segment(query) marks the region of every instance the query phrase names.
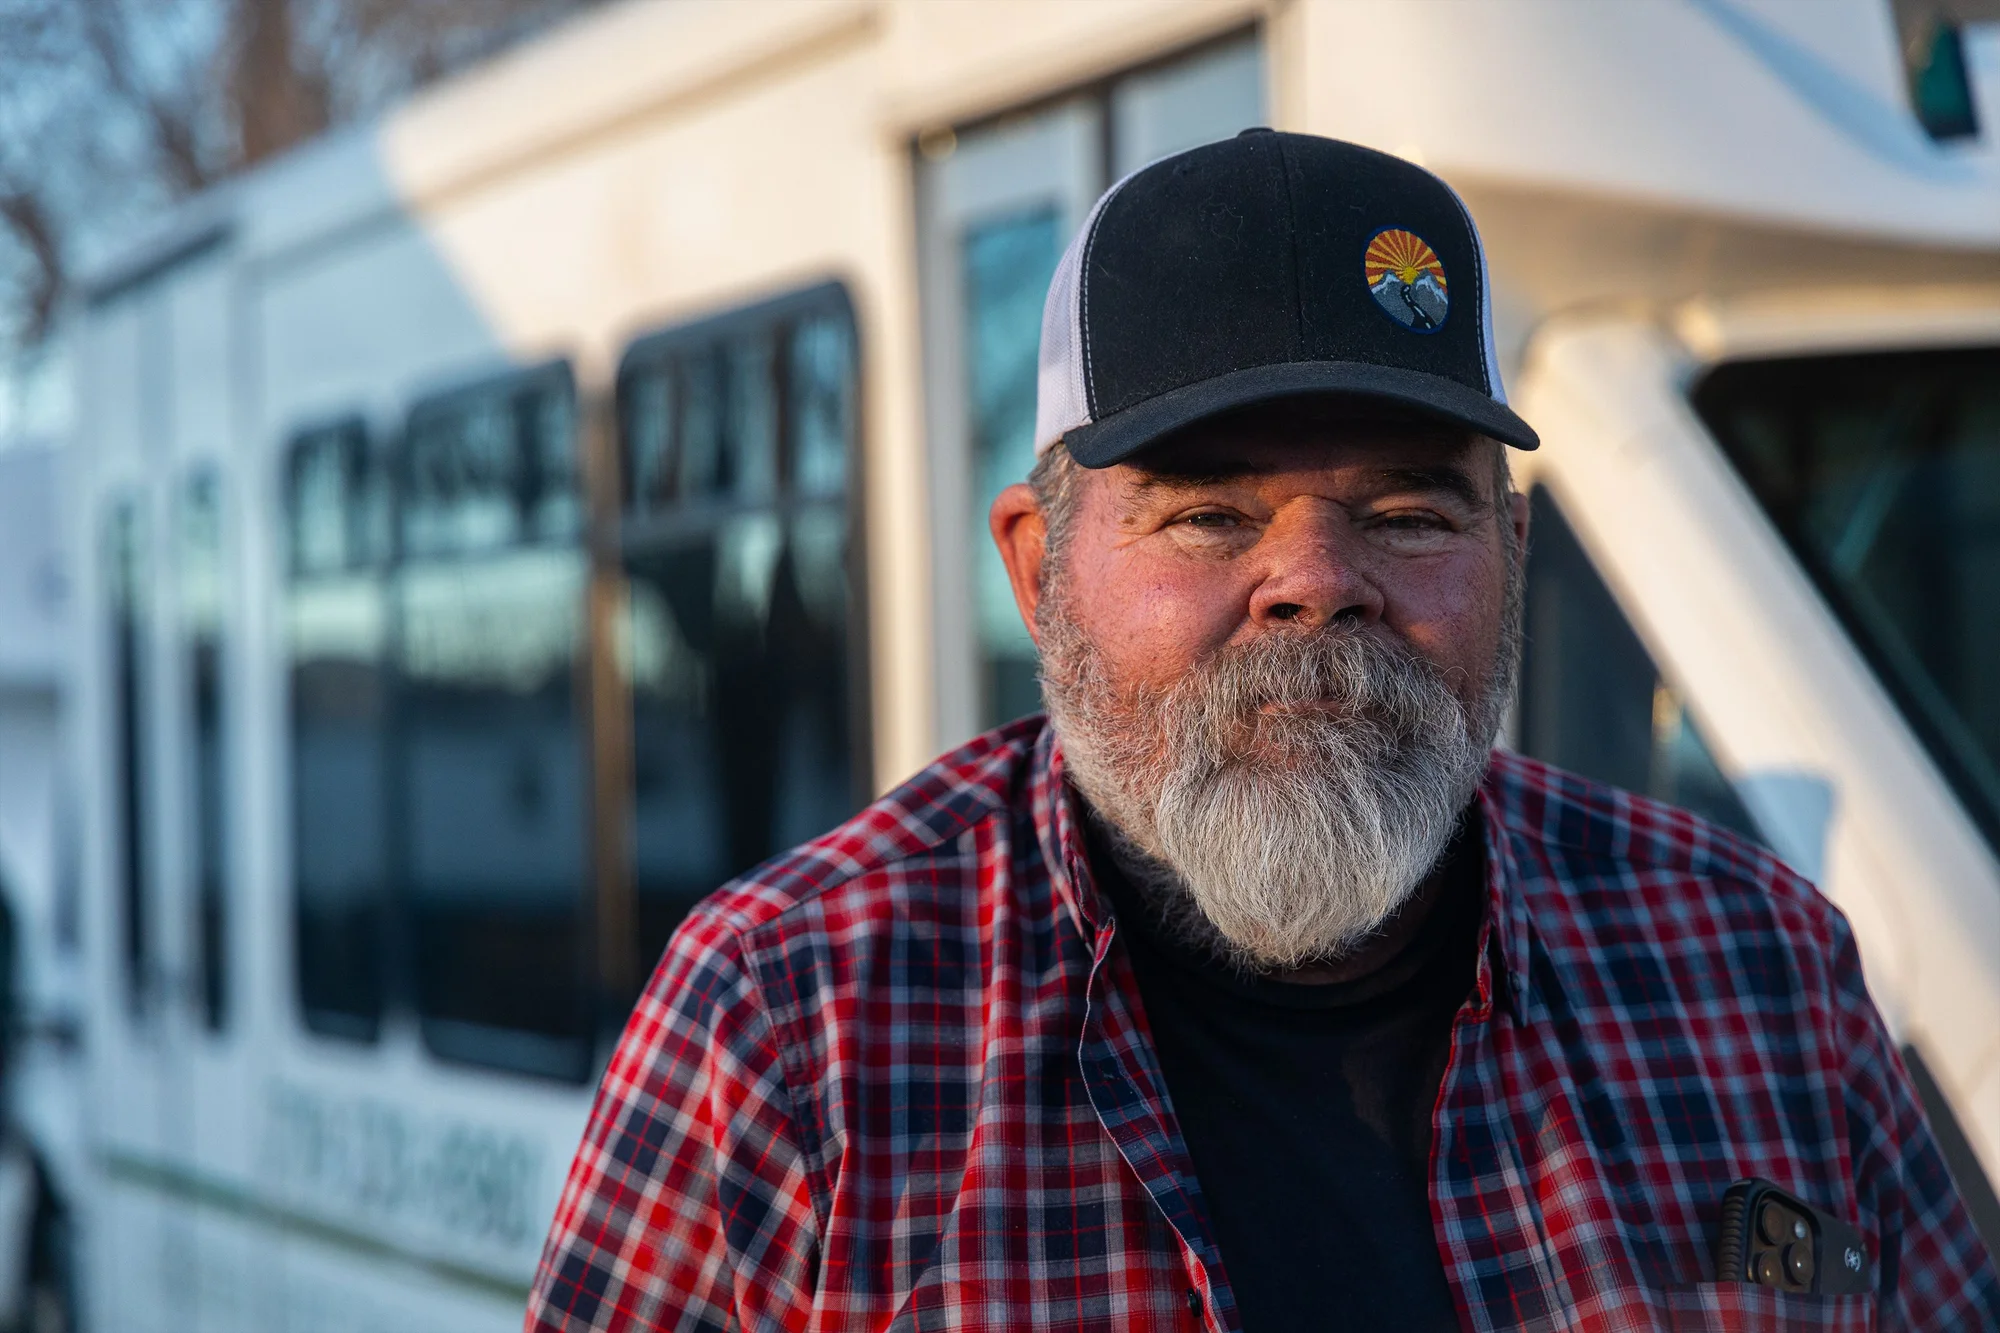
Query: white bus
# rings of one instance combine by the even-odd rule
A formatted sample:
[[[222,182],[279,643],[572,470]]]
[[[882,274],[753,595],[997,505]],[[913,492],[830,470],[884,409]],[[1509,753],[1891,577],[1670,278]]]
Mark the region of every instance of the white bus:
[[[1991,1237],[2000,1142],[2000,39],[1978,25],[1901,38],[1888,0],[1520,0],[1471,6],[1406,0],[667,0],[618,6],[190,203],[95,279],[72,325],[80,406],[67,503],[77,669],[67,732],[78,814],[77,939],[27,941],[76,959],[80,1050],[22,1071],[17,1105],[62,1106],[42,1085],[71,1079],[84,1115],[24,1230],[71,1236],[70,1315],[93,1331],[503,1330],[515,1325],[599,1066],[638,985],[687,905],[737,871],[832,824],[957,740],[1036,705],[1032,660],[983,532],[987,499],[1028,467],[1041,295],[1067,235],[1108,182],[1158,155],[1261,123],[1359,140],[1424,161],[1463,190],[1489,243],[1503,362],[1545,448],[1515,464],[1536,508],[1528,661],[1510,744],[1734,823],[1812,876],[1855,921],[1875,995],[1911,1062],[1955,1174]],[[63,1126],[20,1111],[35,1142]]]

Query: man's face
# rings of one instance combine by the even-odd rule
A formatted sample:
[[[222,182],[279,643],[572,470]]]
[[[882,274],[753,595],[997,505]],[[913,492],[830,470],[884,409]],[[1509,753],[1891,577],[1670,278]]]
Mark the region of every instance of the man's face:
[[[1469,707],[1477,704],[1501,642],[1509,568],[1505,524],[1524,524],[1516,497],[1496,496],[1492,444],[1456,434],[1379,423],[1263,424],[1253,420],[1235,429],[1213,428],[1175,443],[1140,465],[1121,465],[1085,476],[1062,568],[1078,628],[1096,645],[1111,676],[1131,687],[1167,688],[1216,650],[1274,634],[1341,624],[1404,646],[1440,669]]]
[[[1045,692],[1073,782],[1127,844],[1173,874],[1232,953],[1254,966],[1282,967],[1350,952],[1382,925],[1434,865],[1478,779],[1512,676],[1525,505],[1505,490],[1491,443],[1401,423],[1318,416],[1292,408],[1216,422],[1153,450],[1141,463],[1077,475],[1058,552],[1046,551],[1044,517],[1022,487],[995,503],[993,528],[1042,651]]]

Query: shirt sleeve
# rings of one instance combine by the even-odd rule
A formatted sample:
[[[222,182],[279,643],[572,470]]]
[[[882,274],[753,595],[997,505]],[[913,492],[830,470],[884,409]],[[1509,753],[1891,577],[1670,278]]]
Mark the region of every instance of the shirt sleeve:
[[[2000,1279],[1947,1170],[1906,1070],[1868,994],[1853,937],[1841,924],[1834,955],[1834,1021],[1844,1054],[1843,1077],[1851,1158],[1860,1205],[1876,1218],[1879,1327],[1886,1333],[1954,1328],[2000,1328]]]
[[[817,1228],[776,1042],[732,930],[700,910],[677,933],[633,1014],[604,1076],[546,1244],[525,1317],[525,1333],[641,1333],[802,1327],[810,1308]]]

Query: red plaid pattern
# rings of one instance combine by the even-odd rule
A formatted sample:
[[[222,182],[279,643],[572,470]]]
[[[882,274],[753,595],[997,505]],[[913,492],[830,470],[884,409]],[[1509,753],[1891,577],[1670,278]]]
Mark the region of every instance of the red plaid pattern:
[[[530,1333],[753,1329],[1236,1329],[1238,1315],[1154,1055],[1117,927],[1092,884],[1050,732],[1033,718],[975,740],[832,833],[765,866],[705,901],[673,939],[607,1071],[551,1233],[525,1324]],[[1436,1117],[1432,1202],[1438,1241],[1467,1329],[2000,1329],[2000,1282],[1958,1199],[1866,988],[1846,921],[1773,858],[1689,814],[1500,753],[1482,789],[1490,894],[1475,986],[1458,1017]],[[1821,1299],[1714,1281],[1712,1253],[1724,1189],[1757,1174],[1857,1223],[1868,1240],[1872,1295]]]

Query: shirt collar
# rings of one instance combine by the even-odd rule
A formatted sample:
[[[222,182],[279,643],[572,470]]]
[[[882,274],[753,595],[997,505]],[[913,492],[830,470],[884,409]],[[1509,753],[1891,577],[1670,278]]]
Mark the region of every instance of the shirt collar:
[[[1065,782],[1063,756],[1052,725],[1045,722],[1034,746],[1030,783],[1030,791],[1035,829],[1056,895],[1088,945],[1095,951],[1099,929],[1110,917],[1110,906],[1098,889],[1089,870],[1086,844],[1074,795]]]
[[[1528,1023],[1533,996],[1528,980],[1534,927],[1521,888],[1521,873],[1505,817],[1505,806],[1499,793],[1499,765],[1490,764],[1478,794],[1485,842],[1488,903],[1481,947],[1479,985],[1482,1006],[1496,999],[1507,1007],[1518,1024]]]
[[[1485,852],[1487,907],[1482,931],[1475,1000],[1482,1013],[1497,1002],[1506,1007],[1518,1023],[1527,1023],[1532,1000],[1528,971],[1533,927],[1519,886],[1520,872],[1505,825],[1497,768],[1490,765],[1477,797],[1481,807]],[[1030,790],[1035,828],[1056,894],[1087,944],[1095,951],[1098,933],[1111,914],[1110,905],[1090,873],[1086,843],[1074,793],[1064,780],[1063,757],[1053,727],[1045,722],[1034,747]]]

